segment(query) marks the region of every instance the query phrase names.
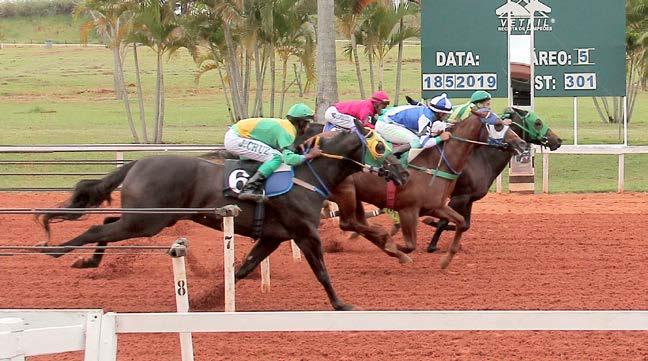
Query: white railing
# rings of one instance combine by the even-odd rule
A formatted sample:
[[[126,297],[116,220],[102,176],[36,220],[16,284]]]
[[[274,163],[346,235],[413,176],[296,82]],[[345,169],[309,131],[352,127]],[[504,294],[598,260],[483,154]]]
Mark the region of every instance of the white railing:
[[[369,311],[347,312],[324,311],[288,312],[257,312],[219,313],[211,312],[189,313],[104,313],[100,310],[0,310],[0,360],[24,360],[25,356],[74,351],[85,351],[85,361],[117,361],[118,335],[126,333],[177,333],[189,335],[194,332],[222,333],[227,332],[274,332],[419,331],[648,331],[648,311]],[[187,346],[181,344],[182,361],[193,361],[193,354]]]
[[[564,145],[553,152],[536,146],[536,154],[541,152],[543,160],[542,183],[542,193],[549,193],[549,158],[550,154],[592,155],[618,155],[618,173],[617,192],[624,192],[625,186],[625,154],[648,154],[648,146],[635,146],[613,145]]]

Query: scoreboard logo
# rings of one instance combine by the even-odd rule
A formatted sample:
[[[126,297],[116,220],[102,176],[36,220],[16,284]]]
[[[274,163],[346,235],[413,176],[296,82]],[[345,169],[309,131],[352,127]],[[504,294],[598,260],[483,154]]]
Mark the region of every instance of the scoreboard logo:
[[[512,32],[518,32],[529,33],[531,29],[529,24],[532,13],[534,17],[534,31],[542,31],[547,32],[553,30],[552,26],[555,22],[555,18],[549,18],[552,11],[551,7],[537,0],[512,0],[497,8],[495,12],[499,19],[498,31],[507,32],[509,26],[508,21],[510,13]]]

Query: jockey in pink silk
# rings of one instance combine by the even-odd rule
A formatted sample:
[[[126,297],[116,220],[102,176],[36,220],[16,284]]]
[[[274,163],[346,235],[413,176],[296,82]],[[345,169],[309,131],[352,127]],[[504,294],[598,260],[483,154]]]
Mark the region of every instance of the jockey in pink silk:
[[[327,109],[324,116],[326,123],[325,131],[330,130],[334,130],[334,128],[351,129],[354,125],[353,119],[357,119],[362,122],[365,127],[374,128],[375,119],[390,102],[389,97],[385,91],[376,91],[370,99],[354,101],[346,101],[335,104]]]

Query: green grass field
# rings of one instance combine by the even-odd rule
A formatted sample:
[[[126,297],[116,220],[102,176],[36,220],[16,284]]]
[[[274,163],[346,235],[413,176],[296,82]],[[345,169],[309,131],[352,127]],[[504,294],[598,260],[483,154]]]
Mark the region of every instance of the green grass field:
[[[110,50],[103,48],[5,48],[0,50],[0,144],[70,144],[93,143],[129,143],[131,139],[122,102],[112,99],[112,56]],[[165,59],[166,111],[165,143],[196,143],[209,144],[220,143],[229,121],[222,90],[215,72],[205,74],[199,85],[194,82],[195,65],[185,51],[180,51],[170,59]],[[616,156],[576,156],[556,155],[551,157],[551,191],[612,191],[616,189]],[[581,98],[579,106],[579,144],[620,143],[619,125],[601,123],[596,115],[591,98]],[[569,144],[573,143],[572,98],[539,98],[537,102],[537,111],[548,124]],[[418,96],[420,89],[420,50],[416,45],[405,48],[402,95]],[[648,94],[642,93],[638,100],[630,128],[630,145],[648,145]],[[648,179],[645,175],[648,156],[633,156],[626,159],[626,190],[648,190]],[[359,94],[353,64],[344,58],[340,48],[338,60],[338,79],[341,99],[357,98]],[[155,69],[153,53],[143,48],[140,56],[148,118],[152,115]],[[0,178],[0,188],[20,183],[22,187],[70,185],[75,179],[48,179],[31,177],[5,176]],[[390,94],[394,93],[396,63],[394,50],[385,65],[385,88]],[[135,95],[132,53],[126,55],[125,69],[131,95],[134,117],[138,119]],[[308,90],[302,99],[298,98],[297,90],[294,86],[287,95],[286,108],[293,102],[301,101],[314,105],[314,87]],[[12,167],[0,168],[4,171],[55,170],[50,167]],[[366,88],[370,89],[368,65],[364,61],[363,66]],[[505,99],[496,99],[494,109],[502,109],[506,103]],[[107,168],[85,167],[85,170],[103,171]],[[7,22],[3,19],[0,25],[6,34]],[[72,29],[68,39],[73,39],[75,25],[70,25]],[[93,157],[110,158],[114,155],[93,155]],[[538,173],[542,162],[538,158],[537,169]],[[29,158],[53,158],[40,155]],[[266,91],[266,114],[269,96]],[[464,100],[454,99],[457,104]]]

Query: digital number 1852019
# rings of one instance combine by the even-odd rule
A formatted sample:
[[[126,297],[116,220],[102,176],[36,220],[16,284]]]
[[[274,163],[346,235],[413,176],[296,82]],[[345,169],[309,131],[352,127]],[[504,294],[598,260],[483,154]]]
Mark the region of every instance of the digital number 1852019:
[[[423,90],[475,90],[480,89],[493,90],[497,90],[497,75],[494,73],[488,73],[486,74],[423,74]]]

